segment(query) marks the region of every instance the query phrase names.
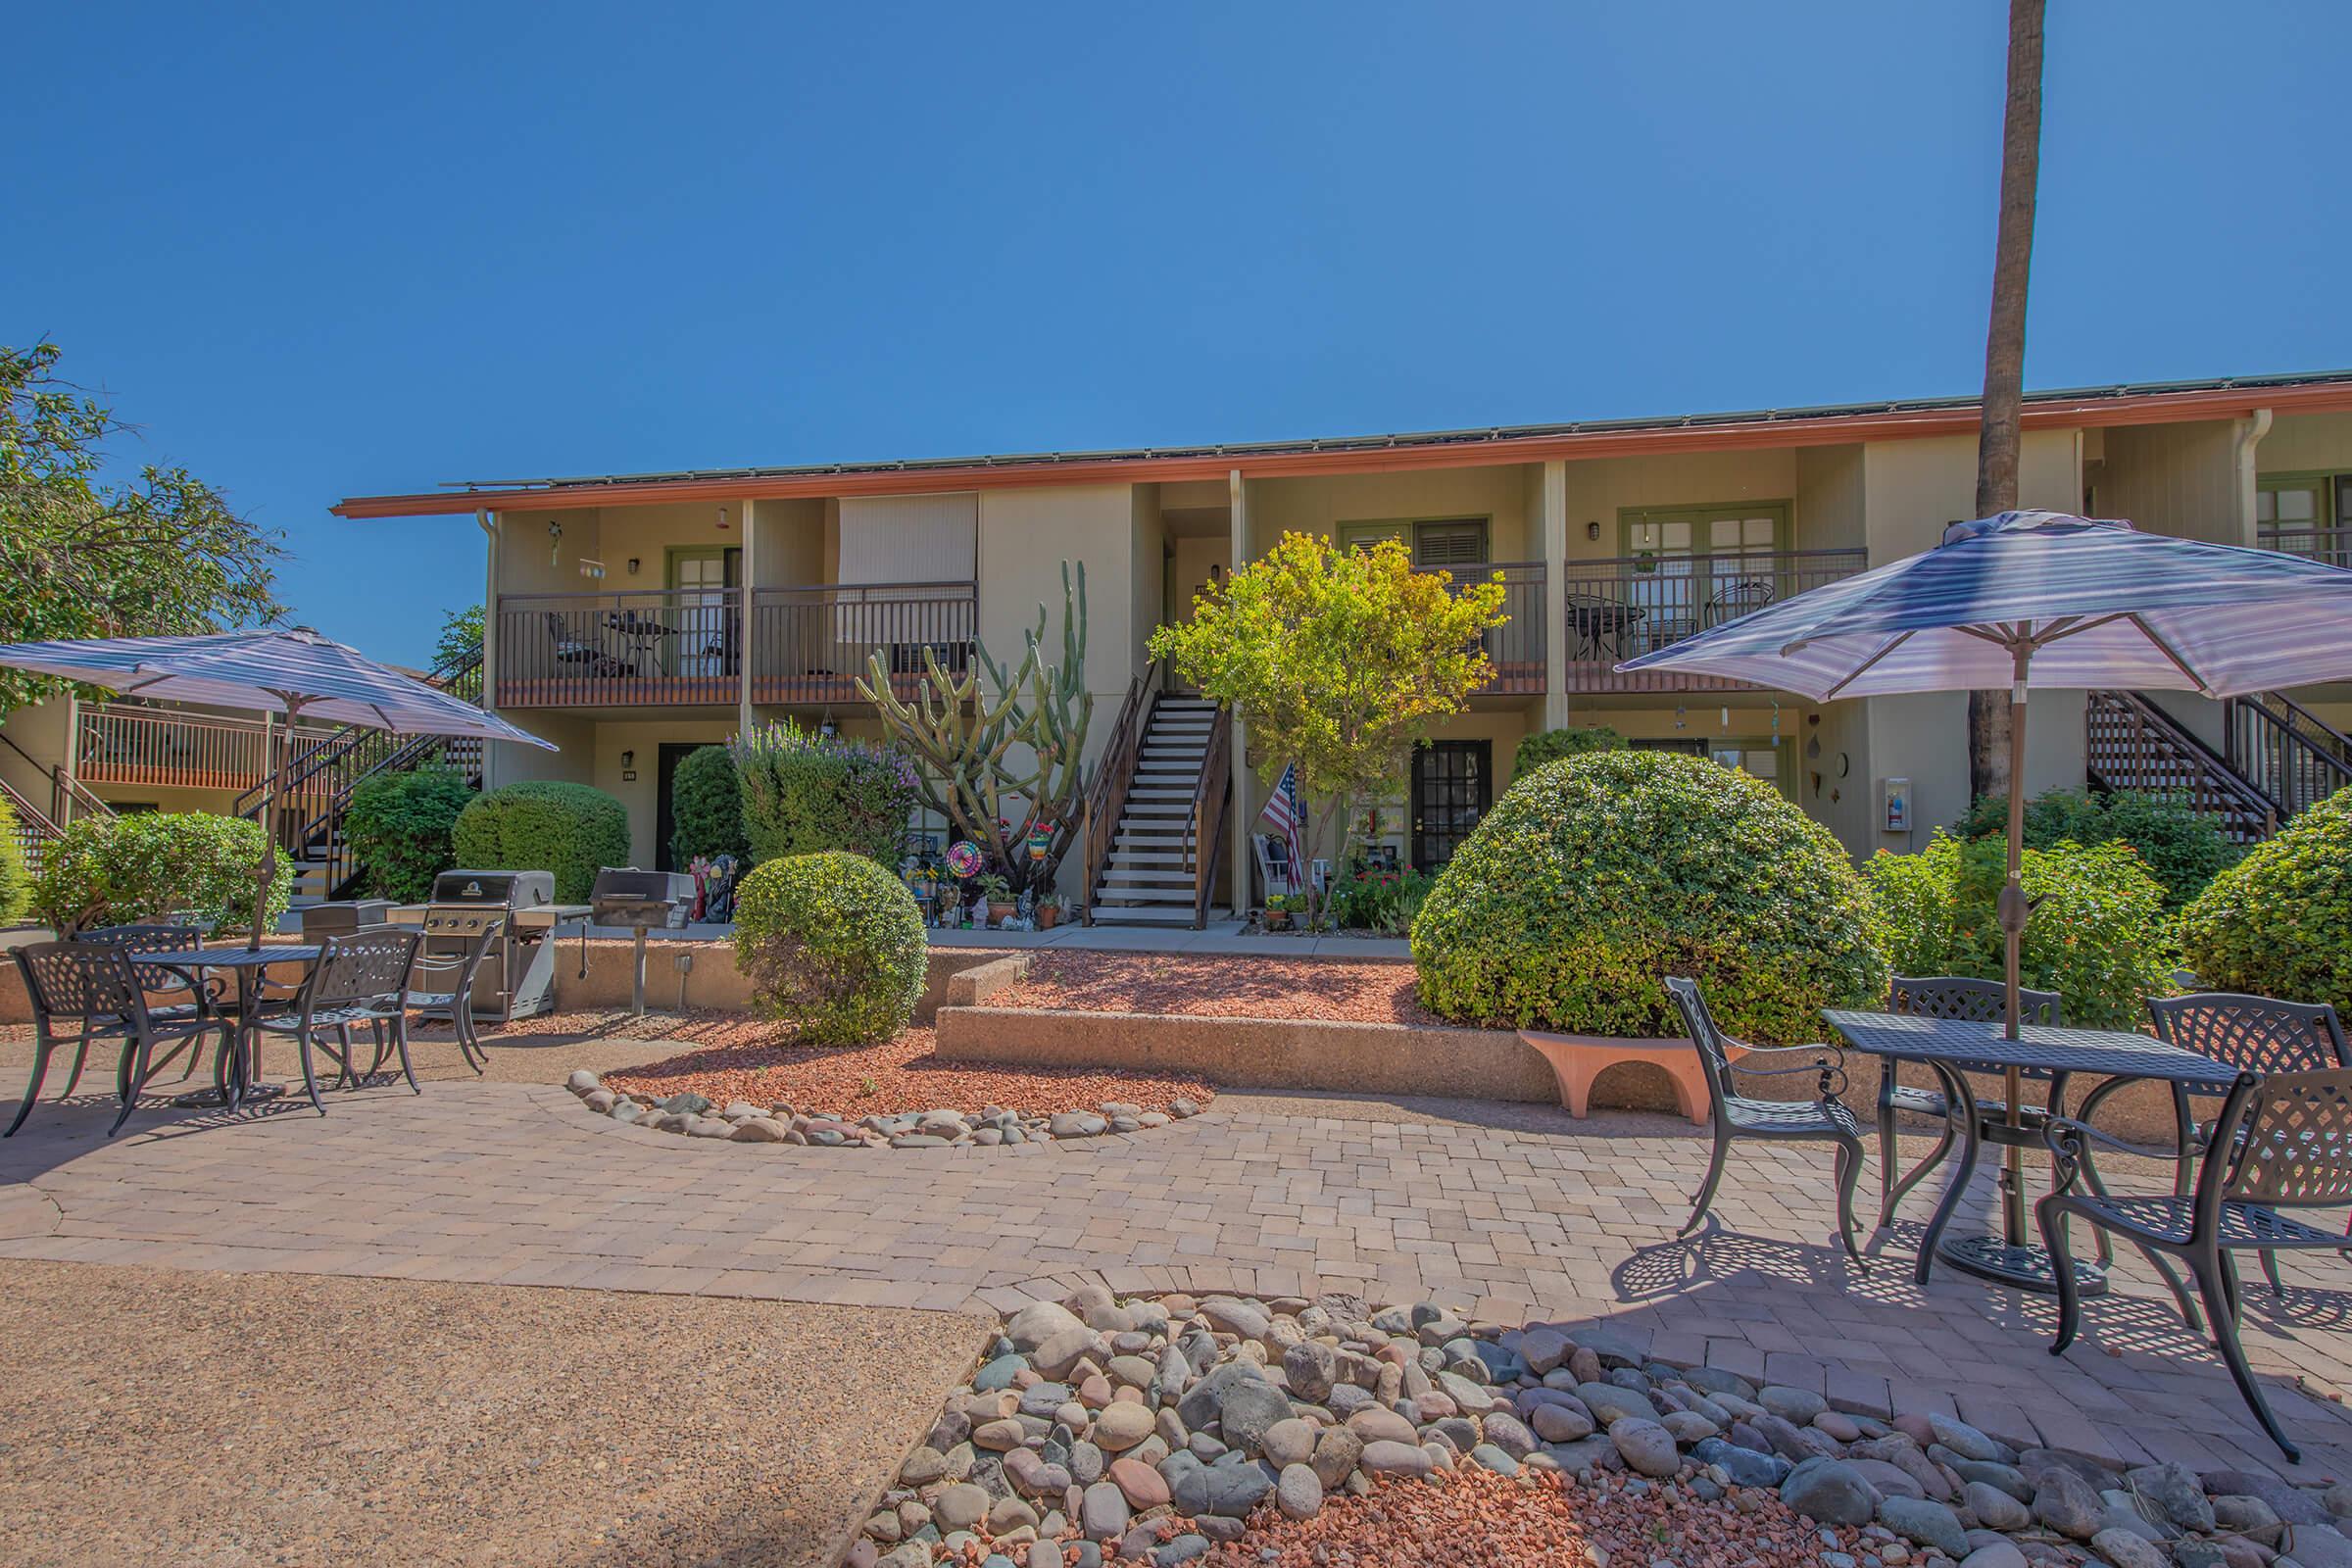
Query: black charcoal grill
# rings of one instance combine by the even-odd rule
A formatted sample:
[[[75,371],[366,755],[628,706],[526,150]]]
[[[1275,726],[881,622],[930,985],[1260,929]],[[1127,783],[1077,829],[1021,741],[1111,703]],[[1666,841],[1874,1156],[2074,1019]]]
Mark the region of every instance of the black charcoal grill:
[[[600,870],[590,895],[590,917],[592,924],[629,928],[633,934],[631,1013],[641,1016],[645,1013],[646,932],[669,926],[674,910],[694,897],[692,877],[678,873],[609,867]],[[583,941],[582,970],[585,974],[585,946]]]
[[[554,873],[542,870],[455,870],[437,875],[429,903],[423,907],[421,956],[462,956],[495,924],[498,930],[475,974],[471,995],[473,1016],[502,1023],[554,1010],[555,928],[560,920],[586,914],[585,906],[556,905]]]

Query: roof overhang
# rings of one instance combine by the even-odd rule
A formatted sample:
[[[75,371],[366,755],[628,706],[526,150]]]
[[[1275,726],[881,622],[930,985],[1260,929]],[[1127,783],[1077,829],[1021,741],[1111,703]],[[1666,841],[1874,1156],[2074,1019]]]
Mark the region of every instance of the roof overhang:
[[[652,504],[812,497],[858,497],[1001,488],[1221,479],[1238,470],[1246,479],[1401,471],[1707,451],[1756,450],[1947,436],[1974,432],[1980,421],[1978,403],[1967,399],[1833,411],[1750,414],[1241,446],[1087,454],[1043,454],[927,462],[484,484],[421,493],[348,498],[330,510],[346,518],[555,511]],[[2030,394],[2021,415],[2026,430],[2184,422],[2242,416],[2264,408],[2278,414],[2352,411],[2352,371],[2327,375]]]

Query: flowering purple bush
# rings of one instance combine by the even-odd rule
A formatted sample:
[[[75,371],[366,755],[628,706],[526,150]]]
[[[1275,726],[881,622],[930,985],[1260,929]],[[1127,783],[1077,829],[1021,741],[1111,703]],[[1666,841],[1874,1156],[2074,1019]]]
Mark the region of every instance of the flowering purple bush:
[[[918,798],[914,766],[904,754],[888,744],[817,734],[787,720],[760,727],[727,743],[741,781],[743,823],[754,862],[837,849],[858,854],[896,869],[906,831]]]

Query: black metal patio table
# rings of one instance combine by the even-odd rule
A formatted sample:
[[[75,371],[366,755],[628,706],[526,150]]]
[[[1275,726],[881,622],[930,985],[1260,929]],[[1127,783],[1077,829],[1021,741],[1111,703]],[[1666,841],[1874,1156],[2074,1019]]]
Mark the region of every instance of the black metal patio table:
[[[1966,1272],[2023,1289],[2053,1293],[2057,1285],[2047,1254],[2025,1234],[2021,1152],[2026,1143],[2039,1143],[2039,1132],[2024,1124],[2016,1071],[2035,1068],[2050,1073],[2049,1115],[2062,1115],[2066,1079],[2072,1074],[2165,1081],[2193,1093],[2226,1094],[2237,1071],[2214,1059],[2131,1032],[2037,1025],[2022,1026],[2018,1040],[2007,1039],[2001,1024],[1848,1009],[1824,1009],[1825,1020],[1852,1049],[1877,1057],[1921,1062],[1936,1073],[1955,1128],[1960,1154],[1921,1244],[1914,1277],[1925,1285],[1936,1254]],[[2004,1201],[2001,1234],[1943,1238],[1975,1170],[1984,1134],[1969,1071],[2010,1072],[2005,1117],[1991,1136],[2011,1152],[2001,1175]],[[2094,1264],[2076,1261],[2077,1287],[2087,1296],[2101,1293],[2106,1281]]]
[[[167,967],[187,975],[200,996],[204,969],[226,969],[235,974],[237,991],[234,1063],[221,1077],[221,1088],[181,1097],[175,1103],[194,1105],[225,1105],[233,1110],[247,1099],[266,1099],[283,1092],[281,1086],[260,1083],[259,1028],[267,967],[278,963],[317,964],[324,953],[318,945],[281,945],[251,949],[235,946],[142,955],[140,961]]]

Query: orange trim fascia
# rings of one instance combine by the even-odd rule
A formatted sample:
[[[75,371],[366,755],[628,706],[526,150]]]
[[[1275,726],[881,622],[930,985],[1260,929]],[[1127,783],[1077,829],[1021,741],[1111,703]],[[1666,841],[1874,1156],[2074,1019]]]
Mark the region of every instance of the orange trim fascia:
[[[563,511],[676,502],[867,496],[1028,487],[1220,479],[1236,468],[1250,479],[1497,466],[1655,454],[1771,449],[1972,433],[1980,422],[1975,407],[1798,419],[1680,425],[1360,449],[1195,455],[780,476],[656,480],[505,492],[455,492],[347,498],[330,511],[347,518]],[[2104,427],[2139,423],[2169,423],[2246,416],[2261,408],[2289,414],[2352,410],[2352,381],[2029,402],[2022,413],[2025,429]]]

